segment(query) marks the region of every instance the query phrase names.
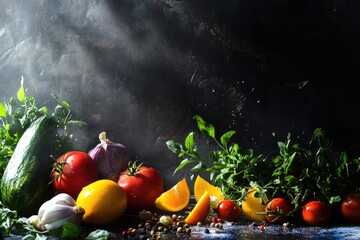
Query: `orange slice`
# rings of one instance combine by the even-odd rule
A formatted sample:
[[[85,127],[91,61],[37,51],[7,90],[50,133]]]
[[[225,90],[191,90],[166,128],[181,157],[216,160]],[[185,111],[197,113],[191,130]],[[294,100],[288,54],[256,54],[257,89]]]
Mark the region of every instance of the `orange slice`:
[[[267,216],[263,214],[258,214],[264,211],[267,203],[267,199],[265,197],[263,200],[264,204],[261,204],[260,199],[256,197],[255,196],[256,190],[252,188],[250,188],[245,196],[245,201],[241,204],[242,211],[244,215],[248,220],[256,222],[265,221]]]
[[[187,182],[185,178],[184,178],[180,181],[174,186],[165,192],[160,195],[155,201],[155,204],[158,209],[161,210],[169,212],[176,212],[180,211],[185,208],[189,204],[190,198],[190,190],[188,186]]]
[[[194,186],[194,195],[197,202],[206,190],[209,193],[210,197],[210,203],[212,208],[215,209],[217,208],[221,201],[223,201],[225,198],[220,188],[213,185],[208,182],[204,179],[198,175],[195,181]]]
[[[206,219],[209,213],[211,208],[210,205],[210,195],[205,191],[198,201],[195,206],[189,214],[185,220],[185,223],[191,225],[195,225],[199,222],[204,222]]]

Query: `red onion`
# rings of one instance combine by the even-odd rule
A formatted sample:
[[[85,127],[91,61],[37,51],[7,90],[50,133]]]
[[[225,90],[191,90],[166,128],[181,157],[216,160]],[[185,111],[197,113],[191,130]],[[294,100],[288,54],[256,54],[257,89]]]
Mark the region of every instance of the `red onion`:
[[[128,163],[131,159],[131,155],[129,151],[123,144],[111,142],[106,137],[106,133],[102,131],[99,135],[100,145],[99,143],[96,147],[89,151],[89,155],[93,158],[99,168],[100,178],[105,179],[110,179],[116,181],[116,180],[120,173],[126,169],[128,165]]]

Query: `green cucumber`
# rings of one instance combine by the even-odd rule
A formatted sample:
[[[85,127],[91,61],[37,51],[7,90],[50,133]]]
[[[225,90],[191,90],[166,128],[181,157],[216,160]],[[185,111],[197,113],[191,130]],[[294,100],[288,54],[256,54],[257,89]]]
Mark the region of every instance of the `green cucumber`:
[[[46,116],[42,116],[35,121],[27,128],[17,144],[13,154],[6,167],[0,185],[2,203],[9,208],[16,211],[21,215],[30,215],[36,213],[41,205],[49,196],[51,188],[48,184],[50,180],[50,174],[54,160],[50,157],[55,144],[56,128],[56,124],[53,118]]]

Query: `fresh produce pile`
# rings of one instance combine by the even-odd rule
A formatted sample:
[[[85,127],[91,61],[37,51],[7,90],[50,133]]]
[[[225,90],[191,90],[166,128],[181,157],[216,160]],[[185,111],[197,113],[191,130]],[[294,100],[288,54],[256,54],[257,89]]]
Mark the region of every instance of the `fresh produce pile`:
[[[242,150],[238,144],[229,141],[236,131],[230,131],[222,135],[219,140],[215,136],[215,128],[199,116],[195,116],[200,131],[207,137],[213,139],[220,148],[211,152],[207,157],[203,157],[198,151],[195,144],[195,132],[190,133],[186,138],[184,146],[171,140],[167,142],[168,148],[183,160],[173,173],[178,172],[186,166],[193,164],[192,171],[198,177],[192,176],[193,192],[191,192],[186,178],[182,178],[178,183],[169,189],[165,189],[161,173],[142,162],[136,161],[124,144],[109,141],[104,131],[99,134],[100,143],[92,149],[83,150],[71,129],[84,126],[85,122],[78,120],[72,120],[71,107],[67,102],[54,96],[58,104],[50,114],[46,106],[39,108],[34,98],[28,96],[22,84],[15,98],[6,103],[0,103],[0,173],[1,177],[0,230],[5,237],[17,234],[23,235],[25,239],[45,239],[49,236],[72,239],[110,239],[110,233],[102,228],[121,220],[123,215],[137,216],[140,223],[137,228],[130,228],[122,232],[123,238],[136,236],[157,238],[172,231],[177,234],[191,234],[190,226],[206,224],[219,228],[223,227],[224,222],[239,222],[244,215],[246,221],[267,222],[272,224],[285,223],[301,215],[303,223],[319,226],[325,226],[331,222],[332,211],[337,208],[347,222],[355,224],[360,224],[360,158],[348,159],[346,153],[342,153],[337,161],[331,159],[331,144],[320,129],[316,129],[307,149],[291,143],[290,137],[284,142],[279,143],[280,153],[269,160],[261,155],[255,156],[252,150]],[[210,182],[201,177],[202,172],[210,172]],[[85,234],[82,226],[87,226],[95,230]],[[193,193],[196,203],[190,208],[190,197]]]
[[[195,132],[191,132],[185,139],[184,145],[172,140],[167,141],[167,147],[182,160],[174,172],[181,171],[185,166],[190,167],[193,179],[195,173],[206,172],[210,173],[210,179],[214,185],[219,187],[226,197],[237,202],[246,218],[252,221],[260,221],[267,220],[273,223],[283,222],[287,219],[312,225],[323,226],[341,220],[354,224],[360,224],[360,157],[349,159],[346,152],[337,153],[333,151],[331,142],[320,128],[315,130],[308,146],[304,147],[292,142],[289,134],[287,140],[278,143],[279,151],[278,155],[272,156],[255,155],[252,149],[244,150],[236,143],[229,143],[236,131],[229,131],[225,133],[218,139],[215,135],[215,127],[197,115],[193,118],[197,121],[197,126],[203,136],[213,141],[217,147],[206,155],[199,152],[195,144]]]

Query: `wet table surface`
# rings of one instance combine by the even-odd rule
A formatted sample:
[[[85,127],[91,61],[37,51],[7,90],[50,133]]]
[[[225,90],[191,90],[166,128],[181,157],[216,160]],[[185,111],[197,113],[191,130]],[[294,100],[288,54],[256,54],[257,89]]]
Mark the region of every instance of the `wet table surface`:
[[[223,228],[221,229],[205,225],[200,227],[196,226],[191,226],[191,234],[182,233],[180,234],[173,232],[161,235],[161,239],[240,239],[245,240],[252,239],[263,240],[261,239],[274,240],[293,240],[316,239],[328,240],[333,239],[347,239],[360,240],[360,226],[355,226],[345,225],[341,226],[335,225],[331,225],[327,227],[316,227],[291,225],[290,227],[284,227],[281,225],[275,225],[267,224],[263,225],[259,224],[255,224],[244,221],[235,224],[231,223],[223,223]],[[112,233],[111,239],[124,239],[120,233]],[[132,239],[141,239],[141,235],[138,236]],[[207,233],[206,230],[210,230]]]
[[[213,227],[208,224],[204,224],[203,226],[191,226],[191,233],[178,233],[171,231],[165,234],[161,233],[161,239],[233,239],[248,240],[252,239],[263,240],[296,240],[315,239],[326,240],[339,239],[360,240],[360,226],[342,225],[331,225],[327,227],[312,227],[303,225],[299,226],[292,224],[288,227],[272,224],[253,223],[246,221],[241,221],[237,223],[232,223],[226,222],[222,224],[222,229]],[[135,216],[123,216],[119,221],[109,226],[102,228],[111,232],[110,239],[151,239],[150,233],[144,234],[138,234],[133,237],[123,237],[122,231],[131,227],[136,228],[138,221]],[[6,239],[21,239],[21,236],[7,237]]]

